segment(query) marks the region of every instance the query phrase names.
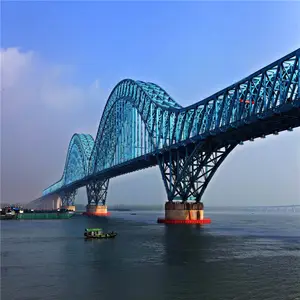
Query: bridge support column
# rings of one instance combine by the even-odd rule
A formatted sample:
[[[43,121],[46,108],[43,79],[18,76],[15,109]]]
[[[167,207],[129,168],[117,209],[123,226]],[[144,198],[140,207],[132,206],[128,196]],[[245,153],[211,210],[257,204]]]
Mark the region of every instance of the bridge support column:
[[[159,219],[158,222],[171,223],[194,223],[205,224],[210,223],[210,219],[205,219],[204,214],[203,205],[201,201],[202,196],[211,179],[218,168],[231,151],[235,148],[236,144],[225,146],[218,144],[210,139],[206,141],[187,145],[180,148],[170,150],[166,153],[157,155],[158,162],[168,197],[168,201],[165,206],[165,219]],[[196,202],[194,203],[187,203],[188,199]],[[173,202],[173,200],[181,200],[181,202]]]
[[[85,215],[96,216],[108,216],[109,214],[109,212],[107,210],[107,206],[105,205],[100,205],[88,204],[86,207],[86,211]]]
[[[203,203],[195,203],[183,202],[175,201],[177,202],[168,201],[165,205],[165,219],[158,219],[158,223],[181,224],[210,224],[211,220],[208,218],[204,218],[204,210]]]
[[[61,198],[56,194],[52,195],[43,197],[43,200],[39,200],[39,202],[31,203],[31,206],[27,208],[46,210],[56,210],[60,208],[61,206]]]
[[[62,205],[62,201],[60,197],[58,195],[53,201],[53,209],[57,209],[56,210],[60,208]]]
[[[109,179],[104,179],[106,180],[94,180],[88,183],[86,187],[87,190],[88,204],[86,207],[86,210],[85,215],[92,216],[107,216],[111,214],[107,211],[106,200],[108,187],[109,183]]]
[[[72,190],[74,191],[65,191],[60,194],[61,201],[62,205],[62,208],[67,209],[71,211],[75,211],[76,210],[75,203],[75,197],[77,193],[77,190]]]

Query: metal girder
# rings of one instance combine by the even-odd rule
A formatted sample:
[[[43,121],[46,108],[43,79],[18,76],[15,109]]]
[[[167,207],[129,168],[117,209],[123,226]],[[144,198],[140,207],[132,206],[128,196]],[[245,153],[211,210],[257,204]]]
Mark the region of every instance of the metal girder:
[[[62,191],[59,195],[62,201],[62,206],[74,206],[75,204],[75,199],[77,192],[77,190],[74,190],[70,191]]]
[[[216,171],[221,164],[231,151],[235,148],[236,144],[227,145],[223,147],[217,144],[209,143],[211,142],[205,143],[198,142],[190,154],[188,153],[182,154],[178,148],[176,151],[169,151],[168,156],[164,155],[157,155],[158,164],[161,172],[165,187],[167,192],[168,200],[171,201],[179,197],[182,201],[193,200],[200,202],[202,196],[208,184]]]
[[[89,206],[91,204],[99,205],[97,204],[101,203],[101,205],[105,205],[106,201],[108,187],[109,183],[109,179],[105,179],[107,180],[93,180],[89,182],[86,186],[88,202]]]
[[[300,48],[293,52],[234,84],[193,105],[184,108],[180,105],[164,90],[156,84],[149,82],[135,81],[131,79],[125,79],[118,83],[109,96],[100,121],[95,142],[90,135],[74,134],[70,142],[63,174],[60,180],[43,191],[43,196],[80,185],[108,171],[156,153],[167,154],[174,147],[188,147],[197,141],[205,142],[211,137],[221,138],[232,132],[241,140],[245,140],[246,135],[240,137],[247,127],[251,126],[252,136],[247,134],[247,138],[254,138],[258,133],[255,129],[258,123],[265,123],[274,122],[269,126],[268,133],[276,126],[276,131],[286,130],[286,124],[298,124],[287,120],[292,115],[300,118],[299,108],[300,104]],[[176,189],[181,189],[181,195],[187,194],[178,182]],[[278,120],[277,116],[281,116],[282,126],[274,125]],[[180,168],[179,164],[176,168]]]

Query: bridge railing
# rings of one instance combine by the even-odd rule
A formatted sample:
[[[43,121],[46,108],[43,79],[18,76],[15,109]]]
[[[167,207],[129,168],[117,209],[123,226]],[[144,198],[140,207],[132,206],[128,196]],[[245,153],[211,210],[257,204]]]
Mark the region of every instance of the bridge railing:
[[[284,105],[297,105],[299,97],[300,49],[279,60],[237,83],[219,92],[204,100],[184,109],[177,113],[174,121],[176,125],[173,124],[174,132],[170,134],[172,143],[180,142],[199,135],[205,138],[206,136],[228,130],[229,127],[235,128],[255,120],[266,118],[271,114],[280,112]]]

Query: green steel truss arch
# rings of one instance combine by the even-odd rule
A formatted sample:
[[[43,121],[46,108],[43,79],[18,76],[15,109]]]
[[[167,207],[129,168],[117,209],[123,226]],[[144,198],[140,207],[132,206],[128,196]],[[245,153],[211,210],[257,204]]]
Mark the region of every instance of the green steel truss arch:
[[[169,200],[180,198],[184,201],[191,199],[200,201],[203,194],[214,173],[226,157],[239,143],[259,137],[300,126],[300,92],[299,88],[300,78],[300,48],[249,76],[203,100],[187,107],[182,107],[164,90],[156,84],[126,79],[117,84],[110,94],[102,115],[95,140],[89,135],[74,135],[71,140],[62,177],[59,181],[43,191],[43,196],[86,185],[89,197],[89,203],[105,203],[109,178],[154,165],[159,165]]]
[[[83,178],[88,175],[88,167],[92,150],[94,146],[94,141],[93,137],[89,134],[81,134],[75,133],[72,137],[69,143],[65,165],[63,173],[61,179],[43,191],[43,195],[49,194],[61,189],[63,187],[70,184],[75,181]]]

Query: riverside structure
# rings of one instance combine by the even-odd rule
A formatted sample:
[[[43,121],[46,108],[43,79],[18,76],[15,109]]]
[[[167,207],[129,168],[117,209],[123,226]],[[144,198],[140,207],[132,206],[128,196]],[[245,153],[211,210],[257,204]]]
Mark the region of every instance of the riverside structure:
[[[246,141],[261,138],[287,130],[291,131],[300,125],[300,48],[234,84],[201,101],[187,107],[182,107],[161,87],[153,83],[126,79],[118,83],[112,91],[104,109],[95,140],[91,135],[75,133],[71,139],[62,176],[59,180],[43,191],[40,201],[61,201],[63,207],[74,210],[76,190],[85,185],[88,198],[87,215],[107,215],[106,197],[110,178],[157,165],[160,169],[166,192],[165,218],[170,222],[177,221],[191,223],[210,222],[204,218],[202,198],[205,190],[220,165],[236,146]],[[193,202],[189,206],[188,201]]]

